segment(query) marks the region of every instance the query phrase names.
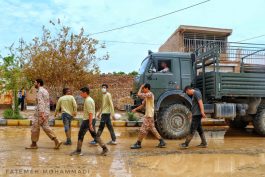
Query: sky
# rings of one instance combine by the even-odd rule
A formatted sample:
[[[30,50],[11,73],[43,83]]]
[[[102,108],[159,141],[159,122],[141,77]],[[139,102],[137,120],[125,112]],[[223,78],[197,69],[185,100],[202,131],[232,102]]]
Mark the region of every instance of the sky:
[[[42,32],[41,30],[43,25],[49,27],[49,21],[60,19],[63,24],[70,27],[74,32],[78,32],[82,26],[85,30],[85,34],[90,34],[130,24],[171,12],[203,1],[203,0],[117,0],[44,0],[40,1],[34,0],[7,0],[1,2],[0,10],[1,14],[0,21],[0,53],[2,56],[8,54],[6,47],[13,43],[18,44],[19,39],[23,38],[26,42],[30,42],[35,36],[41,36]],[[156,51],[180,25],[187,25],[202,26],[233,29],[233,32],[228,41],[238,41],[260,35],[265,35],[265,0],[259,0],[245,1],[241,0],[213,0],[196,7],[161,18],[131,27],[106,33],[90,36],[100,41],[114,41],[133,42],[155,44],[151,45],[106,42],[106,49],[98,52],[103,55],[106,51],[110,56],[109,61],[100,61],[99,66],[102,73],[123,71],[127,73],[139,69],[142,60],[147,56],[148,50]],[[261,43],[265,43],[265,36],[245,42]]]

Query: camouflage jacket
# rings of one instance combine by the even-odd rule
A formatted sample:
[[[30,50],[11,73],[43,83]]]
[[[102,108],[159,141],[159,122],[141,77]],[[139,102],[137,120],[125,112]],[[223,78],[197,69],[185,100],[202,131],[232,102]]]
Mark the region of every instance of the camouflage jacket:
[[[41,112],[45,112],[44,113],[45,116],[49,116],[50,112],[50,104],[49,95],[48,91],[44,88],[43,87],[39,87],[39,88],[36,95],[36,101],[37,105],[36,106],[35,112],[38,116]]]

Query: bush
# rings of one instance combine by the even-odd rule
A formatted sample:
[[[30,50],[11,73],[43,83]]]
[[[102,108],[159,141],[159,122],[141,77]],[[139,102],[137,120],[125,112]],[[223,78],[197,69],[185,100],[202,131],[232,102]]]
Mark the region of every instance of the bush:
[[[140,74],[136,71],[131,71],[133,72],[129,72],[128,75],[136,77],[134,76],[136,76]]]
[[[127,112],[128,120],[129,121],[137,121],[138,119],[133,112]]]
[[[7,119],[23,119],[23,118],[19,113],[15,113],[12,109],[8,109],[4,111],[3,114],[4,118]]]

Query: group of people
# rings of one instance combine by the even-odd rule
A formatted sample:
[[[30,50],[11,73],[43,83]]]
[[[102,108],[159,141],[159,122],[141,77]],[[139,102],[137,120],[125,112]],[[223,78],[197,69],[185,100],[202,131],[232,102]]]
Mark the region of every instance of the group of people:
[[[112,140],[107,144],[113,145],[117,144],[116,140],[116,136],[111,122],[111,118],[114,114],[114,108],[110,92],[107,92],[108,86],[107,84],[102,84],[102,91],[103,95],[102,100],[102,105],[98,115],[101,115],[101,119],[99,128],[97,133],[95,127],[96,119],[95,103],[93,99],[90,95],[90,91],[88,87],[84,87],[80,89],[80,95],[84,100],[83,115],[83,119],[78,135],[77,149],[69,155],[82,155],[81,149],[84,137],[88,130],[94,139],[90,144],[99,144],[102,148],[102,155],[106,155],[109,151],[107,147],[100,137],[106,124],[110,132]],[[31,140],[32,142],[30,146],[26,147],[26,149],[38,149],[37,143],[39,138],[40,128],[41,127],[50,139],[54,141],[55,145],[54,149],[59,149],[62,143],[57,137],[54,132],[50,127],[48,123],[49,116],[50,112],[49,101],[49,94],[47,90],[43,87],[44,83],[42,79],[37,79],[34,84],[37,90],[36,101],[37,103],[35,111],[34,118],[32,125],[31,134]],[[60,110],[61,111],[63,120],[66,137],[65,145],[72,145],[71,136],[71,123],[72,119],[76,116],[77,112],[77,105],[75,99],[71,94],[71,90],[68,88],[63,88],[63,96],[59,98],[56,108],[55,113],[55,118]]]
[[[101,155],[106,155],[109,151],[106,145],[100,138],[106,124],[111,136],[111,141],[107,143],[110,145],[117,145],[116,136],[110,118],[114,116],[114,108],[111,95],[108,91],[108,85],[103,83],[101,87],[102,91],[102,105],[97,115],[96,112],[94,99],[90,96],[90,91],[89,87],[84,87],[80,89],[80,96],[84,99],[83,116],[83,120],[79,130],[77,146],[76,150],[69,155],[82,155],[82,144],[86,133],[88,130],[94,140],[89,143],[92,144],[99,144],[102,149]],[[57,137],[54,132],[49,126],[48,122],[50,111],[49,102],[50,104],[49,94],[47,90],[43,87],[44,83],[42,79],[37,79],[34,83],[37,93],[36,98],[37,104],[34,115],[31,132],[31,138],[32,144],[25,149],[38,149],[37,143],[39,139],[40,127],[41,127],[47,135],[55,144],[55,149],[59,149],[62,143]],[[152,93],[150,84],[143,84],[140,88],[137,95],[144,100],[140,106],[132,110],[133,113],[145,107],[145,114],[142,126],[141,126],[136,143],[131,146],[131,149],[140,149],[142,141],[150,130],[159,141],[157,147],[161,148],[166,147],[166,143],[155,127],[154,118],[154,94]],[[192,122],[189,135],[187,137],[185,142],[179,146],[182,148],[188,148],[190,142],[196,131],[198,131],[202,141],[199,147],[207,147],[207,144],[200,120],[205,117],[201,93],[188,85],[184,90],[185,93],[192,97]],[[55,118],[60,111],[63,122],[66,138],[64,145],[72,145],[71,134],[71,120],[77,115],[77,105],[74,97],[73,97],[69,88],[63,88],[63,97],[60,97],[56,105]],[[95,127],[96,121],[96,117],[101,117],[99,127],[97,131]]]

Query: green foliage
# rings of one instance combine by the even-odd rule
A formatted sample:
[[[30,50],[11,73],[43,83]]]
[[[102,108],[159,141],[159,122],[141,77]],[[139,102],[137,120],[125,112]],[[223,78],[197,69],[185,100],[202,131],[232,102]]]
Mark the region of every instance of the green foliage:
[[[132,71],[132,72],[130,72],[127,74],[124,72],[123,71],[115,72],[112,73],[113,75],[128,75],[128,76],[134,76],[134,77],[138,75],[138,72],[137,71]],[[110,74],[111,74],[111,73]]]
[[[113,72],[113,75],[126,75],[126,73],[122,71],[118,71],[120,72]]]
[[[23,118],[19,113],[15,113],[12,109],[8,109],[4,111],[3,114],[4,118],[7,119],[23,119]]]
[[[129,121],[137,121],[138,119],[133,112],[127,112],[128,120]]]
[[[17,94],[20,87],[21,88],[22,87],[24,79],[23,78],[23,74],[20,65],[19,60],[13,55],[8,56],[3,58],[3,64],[2,62],[0,66],[1,76],[1,81],[0,85],[2,93],[3,92],[12,91],[13,97],[13,110],[15,114],[15,115],[19,115],[18,100]]]
[[[131,71],[133,72],[129,72],[128,75],[136,77],[134,76],[137,76],[139,73],[137,71]]]

